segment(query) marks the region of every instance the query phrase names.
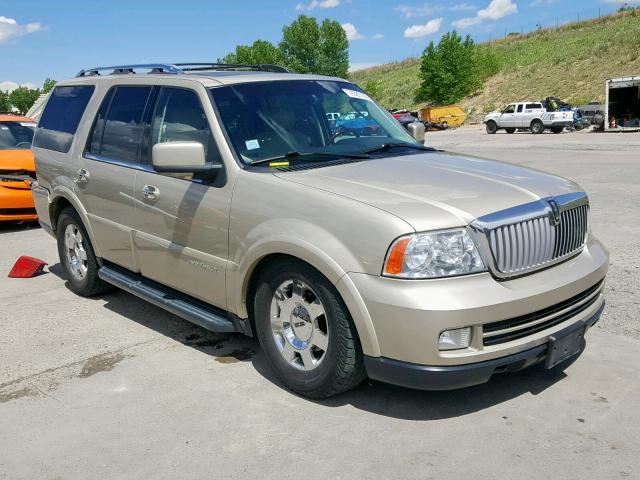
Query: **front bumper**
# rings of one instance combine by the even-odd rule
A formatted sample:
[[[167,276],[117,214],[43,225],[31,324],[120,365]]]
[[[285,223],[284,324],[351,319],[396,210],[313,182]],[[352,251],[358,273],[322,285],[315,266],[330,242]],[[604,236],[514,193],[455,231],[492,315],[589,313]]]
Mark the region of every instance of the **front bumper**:
[[[608,252],[596,238],[589,236],[586,246],[580,254],[552,267],[527,275],[498,282],[490,273],[485,273],[433,280],[402,280],[349,272],[338,284],[338,288],[351,284],[358,297],[357,302],[345,297],[359,334],[364,354],[370,357],[391,359],[412,364],[432,366],[457,366],[493,360],[516,354],[546,344],[550,336],[572,324],[590,319],[603,304],[602,283],[608,269]],[[516,338],[490,330],[494,324],[545,313],[548,308],[562,308],[563,303],[594,288],[599,290],[584,308],[563,310],[557,314],[549,314],[555,321]],[[471,343],[468,348],[446,351],[439,350],[438,341],[441,331],[471,326],[472,332]],[[529,325],[541,323],[534,318],[523,322]],[[491,336],[501,334],[499,341],[486,339]]]
[[[25,187],[22,182],[8,182],[4,185],[0,185],[0,221],[8,221],[37,220],[37,215],[35,209],[32,193],[29,187]]]
[[[469,364],[445,366],[432,366],[416,364],[380,357],[373,357],[365,356],[364,361],[369,378],[379,381],[405,387],[424,390],[449,390],[463,388],[486,383],[495,373],[510,372],[515,372],[542,362],[547,356],[548,345],[546,343],[521,352],[490,360]],[[575,323],[583,323],[587,329],[594,325],[599,319],[604,308],[604,302],[595,313],[587,319]],[[575,360],[581,352],[565,361]]]

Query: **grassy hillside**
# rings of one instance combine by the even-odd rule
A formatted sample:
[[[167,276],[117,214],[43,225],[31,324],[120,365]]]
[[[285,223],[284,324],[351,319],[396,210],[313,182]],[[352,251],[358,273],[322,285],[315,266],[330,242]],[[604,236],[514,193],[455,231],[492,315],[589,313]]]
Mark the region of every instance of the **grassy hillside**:
[[[640,75],[640,10],[566,25],[556,29],[545,29],[522,35],[512,35],[505,39],[483,44],[479,48],[487,48],[495,54],[500,64],[500,72],[487,80],[481,90],[464,99],[461,104],[469,110],[477,112],[488,112],[509,102],[524,99],[538,99],[548,96],[555,96],[575,104],[604,99],[604,83],[607,78],[626,75]],[[377,99],[387,108],[416,108],[423,105],[416,104],[413,97],[419,83],[419,59],[413,58],[356,72],[350,76],[353,81],[363,86],[369,81],[376,82],[380,92]]]

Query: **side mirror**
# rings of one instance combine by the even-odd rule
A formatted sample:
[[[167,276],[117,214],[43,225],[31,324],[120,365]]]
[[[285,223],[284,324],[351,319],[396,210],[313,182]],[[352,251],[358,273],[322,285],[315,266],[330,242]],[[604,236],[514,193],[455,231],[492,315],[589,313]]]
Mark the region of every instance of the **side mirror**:
[[[417,142],[424,143],[425,139],[425,125],[421,122],[414,122],[407,125],[406,127],[409,133]]]
[[[199,142],[187,141],[175,141],[155,144],[152,148],[152,165],[157,172],[170,173],[216,173],[222,169],[222,164],[206,164],[205,154],[203,145]]]

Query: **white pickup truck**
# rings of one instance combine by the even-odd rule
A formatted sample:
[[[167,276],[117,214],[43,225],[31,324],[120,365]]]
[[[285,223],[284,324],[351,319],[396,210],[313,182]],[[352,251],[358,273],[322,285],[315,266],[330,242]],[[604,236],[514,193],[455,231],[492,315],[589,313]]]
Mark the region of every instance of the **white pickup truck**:
[[[565,127],[570,127],[573,123],[574,111],[560,111],[550,112],[546,110],[541,102],[519,102],[510,104],[501,112],[497,111],[486,115],[483,122],[486,126],[486,130],[488,134],[495,134],[499,129],[503,129],[508,133],[513,133],[518,129],[528,129],[535,134],[542,134],[546,128],[555,133],[561,133]]]

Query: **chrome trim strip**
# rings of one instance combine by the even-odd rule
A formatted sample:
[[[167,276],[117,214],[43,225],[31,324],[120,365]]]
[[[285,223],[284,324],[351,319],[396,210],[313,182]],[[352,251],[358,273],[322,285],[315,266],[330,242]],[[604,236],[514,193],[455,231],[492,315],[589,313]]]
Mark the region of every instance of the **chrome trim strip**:
[[[591,301],[596,297],[602,294],[604,285],[601,285],[600,288],[593,292],[588,296],[573,304],[559,311],[558,311],[539,319],[512,327],[485,333],[483,331],[483,338],[488,338],[520,330],[525,330],[536,325],[547,322],[583,305]]]
[[[152,166],[145,164],[140,164],[142,163],[115,159],[109,157],[98,155],[93,154],[88,152],[83,152],[83,158],[88,160],[97,161],[103,163],[110,164],[127,168],[153,173],[157,173]]]

